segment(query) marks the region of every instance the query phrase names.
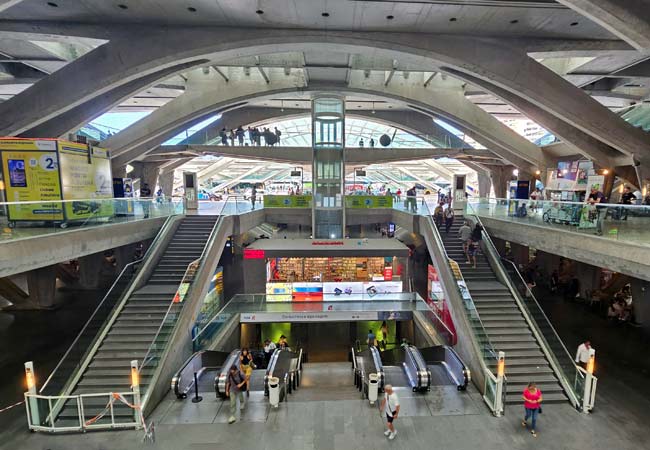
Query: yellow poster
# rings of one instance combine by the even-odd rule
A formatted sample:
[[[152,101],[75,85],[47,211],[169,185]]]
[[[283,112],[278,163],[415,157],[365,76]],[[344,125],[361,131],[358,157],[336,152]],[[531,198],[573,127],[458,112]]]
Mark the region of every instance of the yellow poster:
[[[19,205],[9,205],[8,212],[10,221],[32,220],[39,221],[58,221],[63,219],[61,202],[55,202],[61,198],[61,188],[59,180],[59,163],[55,149],[56,142],[50,141],[22,141],[18,140],[10,141],[0,140],[0,150],[2,154],[2,166],[7,202],[36,202]],[[45,150],[51,147],[52,151],[39,151],[41,147]]]
[[[113,215],[113,203],[109,200],[102,199],[112,199],[112,182],[110,160],[98,152],[93,155],[89,155],[89,150],[86,145],[68,142],[59,142],[59,153],[61,161],[61,176],[63,196],[65,200],[73,200],[65,203],[66,216],[67,220],[83,219],[98,217],[109,217]]]

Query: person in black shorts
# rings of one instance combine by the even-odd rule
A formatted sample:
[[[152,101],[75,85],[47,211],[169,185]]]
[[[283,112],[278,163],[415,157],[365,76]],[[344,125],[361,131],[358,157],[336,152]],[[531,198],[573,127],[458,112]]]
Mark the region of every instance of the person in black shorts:
[[[385,396],[380,405],[380,410],[385,412],[387,420],[387,429],[384,434],[389,440],[393,440],[397,433],[394,426],[394,421],[398,417],[400,410],[399,398],[393,389],[392,385],[389,384],[384,387]]]

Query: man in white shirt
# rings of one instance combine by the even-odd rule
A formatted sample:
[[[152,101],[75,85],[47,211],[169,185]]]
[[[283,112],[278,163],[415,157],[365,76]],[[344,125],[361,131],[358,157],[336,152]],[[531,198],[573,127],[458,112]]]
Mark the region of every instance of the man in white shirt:
[[[575,360],[575,362],[582,366],[586,370],[590,357],[590,352],[591,348],[589,340],[585,340],[584,343],[580,344],[577,349]]]
[[[397,395],[394,391],[392,385],[389,384],[384,387],[385,395],[380,406],[380,410],[385,412],[387,419],[387,429],[384,434],[389,440],[393,440],[397,434],[393,424],[394,421],[398,416],[400,409],[399,399]]]
[[[265,344],[263,349],[264,351],[265,360],[265,364],[268,368],[268,364],[272,355],[276,348],[276,344],[267,338],[264,343]]]

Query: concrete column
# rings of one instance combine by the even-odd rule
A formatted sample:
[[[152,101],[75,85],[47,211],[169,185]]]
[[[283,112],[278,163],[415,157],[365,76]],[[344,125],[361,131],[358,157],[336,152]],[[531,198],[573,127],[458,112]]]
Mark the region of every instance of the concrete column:
[[[495,194],[496,198],[506,198],[508,189],[508,182],[513,179],[513,173],[512,175],[513,167],[511,166],[493,166],[490,170],[490,176]]]
[[[79,286],[85,289],[95,289],[99,287],[100,281],[100,272],[103,259],[103,253],[96,253],[94,254],[79,258]]]
[[[30,303],[37,309],[49,309],[54,307],[56,288],[56,265],[51,265],[28,272],[27,277],[28,290]]]
[[[633,278],[631,285],[633,300],[633,304],[635,320],[640,323],[646,333],[650,331],[650,282]]]
[[[574,261],[574,272],[576,277],[580,283],[580,296],[585,297],[586,290],[592,290],[600,288],[600,277],[602,269],[601,268],[584,263]]]
[[[266,266],[265,259],[247,259],[242,261],[243,270],[245,274],[244,287],[244,293],[249,294],[257,294],[261,292],[265,292],[266,278]]]
[[[484,172],[477,172],[478,180],[478,185],[479,193],[480,197],[485,198],[489,197],[490,195],[492,183],[489,174]]]
[[[174,171],[168,171],[160,174],[159,181],[160,186],[163,191],[163,195],[167,198],[171,198],[173,191]]]
[[[529,262],[529,248],[528,246],[510,242],[511,251],[512,253],[512,257],[514,261],[517,266],[521,265],[526,266]]]
[[[494,237],[490,237],[495,246],[500,256],[505,256],[506,250],[506,241],[502,239]]]
[[[153,194],[158,181],[160,170],[160,163],[150,163],[138,161],[135,161],[130,164],[134,167],[134,170],[129,174],[132,179],[140,179],[140,188],[146,183],[148,184]]]

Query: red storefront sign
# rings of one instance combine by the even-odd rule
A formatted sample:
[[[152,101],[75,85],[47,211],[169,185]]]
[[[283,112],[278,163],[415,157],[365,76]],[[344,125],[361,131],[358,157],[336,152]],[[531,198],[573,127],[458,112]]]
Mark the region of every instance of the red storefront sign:
[[[265,251],[261,249],[244,249],[244,259],[264,259],[265,257]]]
[[[385,281],[392,281],[393,277],[393,268],[391,267],[385,267],[383,272],[384,280]]]

